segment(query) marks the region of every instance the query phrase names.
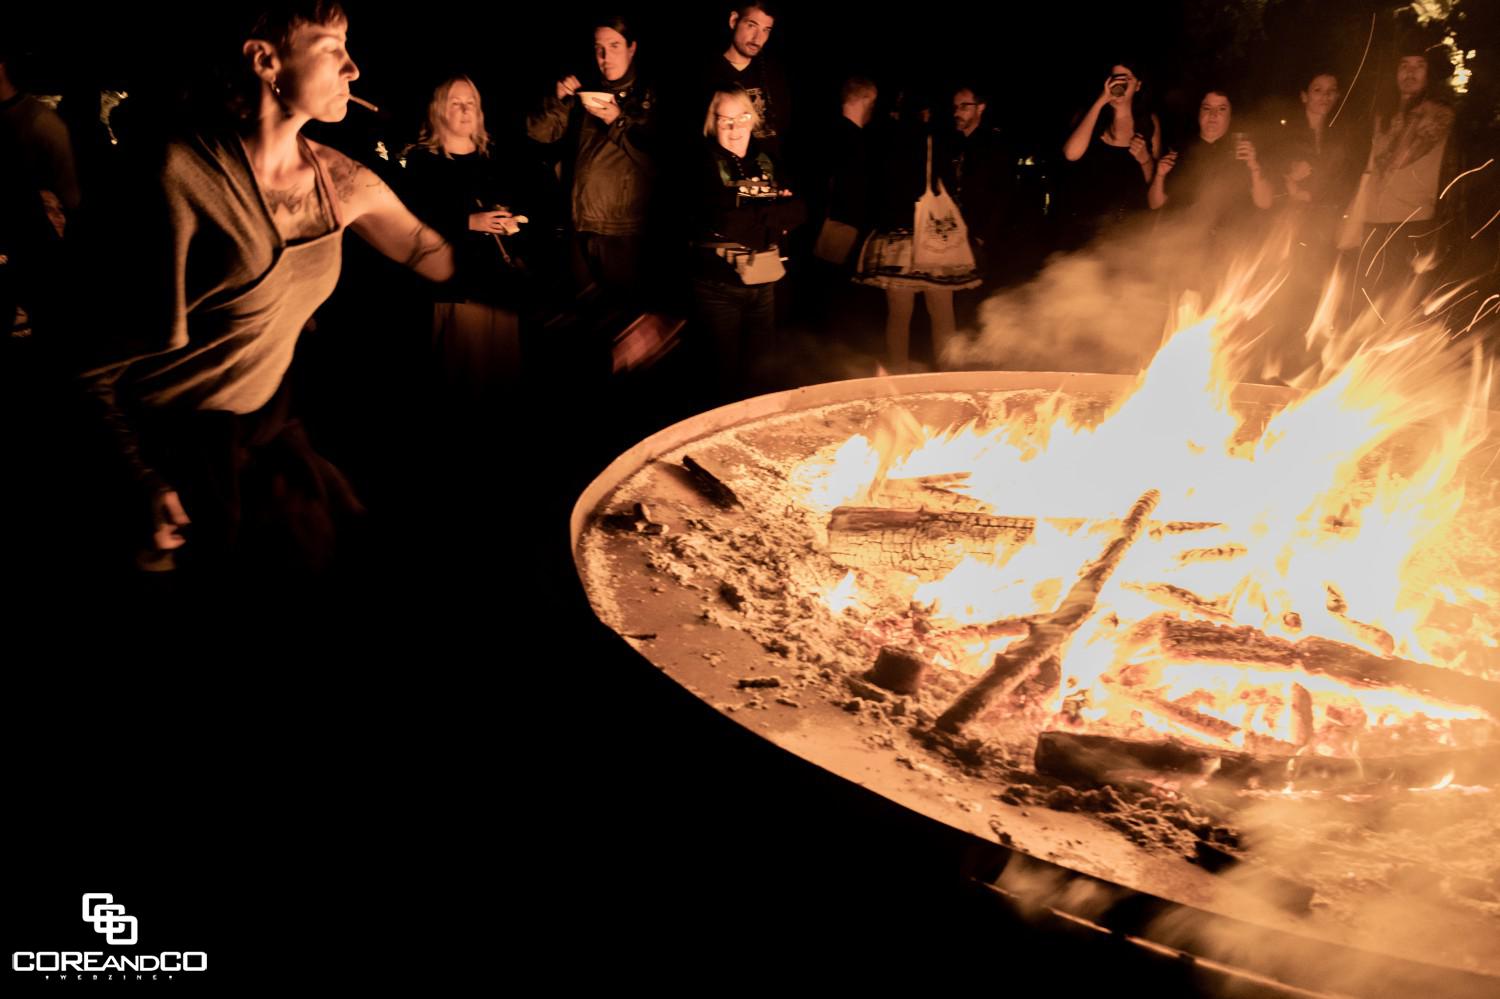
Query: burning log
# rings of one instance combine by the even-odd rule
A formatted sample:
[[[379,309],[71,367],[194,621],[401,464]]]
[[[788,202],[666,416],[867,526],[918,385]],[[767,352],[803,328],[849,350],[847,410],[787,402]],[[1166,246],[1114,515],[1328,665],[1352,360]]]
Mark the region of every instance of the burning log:
[[[1164,583],[1123,583],[1121,588],[1140,593],[1158,605],[1195,614],[1218,621],[1232,622],[1233,618],[1228,609],[1228,597],[1220,597],[1211,600],[1184,588]]]
[[[917,692],[929,666],[928,662],[915,650],[891,647],[881,649],[873,667],[865,676],[870,682],[898,694],[911,695]]]
[[[999,517],[975,512],[911,510],[894,510],[878,508],[840,507],[832,512],[828,527],[830,557],[840,565],[858,568],[890,568],[913,573],[924,578],[938,578],[960,563],[966,556],[991,559],[998,547],[1024,544],[1036,528],[1031,519]]]
[[[1461,785],[1492,785],[1500,781],[1500,746],[1365,759],[1314,755],[1264,756],[1188,745],[1177,740],[1137,741],[1108,735],[1047,731],[1039,735],[1033,762],[1038,772],[1074,784],[1137,784],[1153,775],[1172,779],[1211,780],[1234,789],[1281,789],[1289,784],[1338,785],[1387,783],[1403,788],[1429,788],[1451,775],[1452,782]]]
[[[1180,552],[1177,557],[1179,563],[1186,564],[1209,561],[1226,561],[1240,557],[1248,553],[1248,549],[1244,545],[1228,544],[1213,547],[1189,549]]]
[[[1292,686],[1292,723],[1293,743],[1300,747],[1305,746],[1311,741],[1314,734],[1314,720],[1312,695],[1303,685],[1295,683]]]
[[[993,559],[998,549],[1026,544],[1035,532],[1036,518],[1008,517],[958,508],[940,510],[842,506],[833,510],[828,523],[829,555],[835,563],[852,568],[886,568],[909,572],[925,579],[938,578],[959,564],[966,557]],[[1149,522],[1145,528],[1154,536],[1219,528],[1221,524],[1205,522]],[[1124,522],[1048,519],[1047,523],[1061,528],[1121,531]]]
[[[1030,631],[1034,619],[1031,615],[1001,619],[987,624],[964,626],[937,633],[937,637],[945,641],[960,642],[987,641],[1004,637],[1016,637],[1024,635]]]
[[[1137,501],[1124,521],[1120,533],[1106,547],[1098,559],[1086,568],[1053,613],[1035,618],[1027,636],[997,656],[992,667],[937,719],[935,728],[954,734],[980,714],[994,698],[1008,694],[1038,671],[1046,660],[1059,654],[1062,647],[1077,629],[1093,612],[1101,589],[1144,527],[1147,518],[1161,498],[1157,490],[1149,490]]]
[[[1326,584],[1327,599],[1325,606],[1330,613],[1348,627],[1359,639],[1379,648],[1384,655],[1389,656],[1394,653],[1396,644],[1393,636],[1379,627],[1354,619],[1348,615],[1348,606],[1346,600],[1340,591],[1330,584]]]
[[[1117,697],[1161,717],[1177,723],[1206,737],[1226,742],[1242,730],[1240,725],[1200,712],[1189,706],[1178,704],[1151,691],[1130,689],[1122,685],[1109,684],[1108,688],[1112,697]]]
[[[1364,687],[1399,687],[1424,695],[1483,709],[1500,721],[1500,685],[1453,669],[1391,657],[1383,657],[1351,645],[1314,636],[1294,642],[1266,635],[1253,627],[1227,627],[1211,623],[1183,621],[1163,615],[1147,620],[1165,656],[1182,661],[1208,661],[1305,671],[1329,676]]]

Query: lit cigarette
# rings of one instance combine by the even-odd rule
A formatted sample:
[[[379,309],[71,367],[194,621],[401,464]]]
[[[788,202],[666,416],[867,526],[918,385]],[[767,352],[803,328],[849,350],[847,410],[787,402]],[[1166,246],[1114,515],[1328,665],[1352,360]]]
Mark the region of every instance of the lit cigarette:
[[[351,102],[355,103],[373,112],[379,112],[379,107],[364,99],[354,95],[350,94],[348,98]]]

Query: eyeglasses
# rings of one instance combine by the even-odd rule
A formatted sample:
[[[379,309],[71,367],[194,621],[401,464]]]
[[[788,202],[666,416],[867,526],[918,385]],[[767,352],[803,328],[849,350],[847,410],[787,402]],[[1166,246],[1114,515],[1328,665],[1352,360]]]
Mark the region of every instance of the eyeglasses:
[[[751,124],[754,120],[754,116],[753,112],[746,112],[736,116],[727,116],[715,114],[716,127],[722,128],[736,126],[746,126]]]

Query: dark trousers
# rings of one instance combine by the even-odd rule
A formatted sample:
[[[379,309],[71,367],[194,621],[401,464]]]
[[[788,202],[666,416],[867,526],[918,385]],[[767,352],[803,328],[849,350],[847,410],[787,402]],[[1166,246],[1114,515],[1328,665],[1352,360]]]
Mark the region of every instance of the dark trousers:
[[[714,366],[721,394],[732,395],[742,392],[750,383],[747,368],[754,356],[766,348],[775,331],[775,284],[746,285],[715,280],[711,278],[698,278],[694,284],[695,309],[700,326],[708,335],[714,353]]]
[[[592,285],[608,294],[631,298],[638,297],[645,269],[642,257],[643,241],[639,234],[617,235],[605,235],[589,232],[575,232],[573,242],[573,268],[578,290],[581,294]]]

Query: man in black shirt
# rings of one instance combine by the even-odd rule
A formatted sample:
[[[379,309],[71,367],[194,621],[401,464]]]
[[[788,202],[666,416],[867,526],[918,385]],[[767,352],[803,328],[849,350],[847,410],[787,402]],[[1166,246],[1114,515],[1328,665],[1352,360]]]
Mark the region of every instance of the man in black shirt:
[[[775,23],[777,6],[770,0],[758,0],[754,3],[743,4],[730,12],[727,22],[732,34],[728,47],[711,62],[699,89],[701,98],[693,112],[702,113],[714,92],[735,86],[741,87],[748,93],[761,123],[753,134],[758,143],[778,164],[783,162],[787,131],[790,121],[790,98],[785,78],[778,68],[760,56],[769,40]]]
[[[951,95],[954,129],[944,144],[951,172],[952,194],[960,206],[981,271],[988,281],[1000,275],[1007,255],[1001,244],[1011,210],[1016,179],[1015,158],[999,129],[986,122],[987,97],[974,87],[962,86]]]

